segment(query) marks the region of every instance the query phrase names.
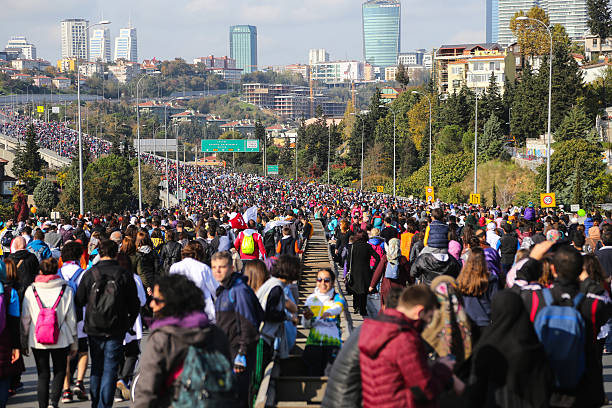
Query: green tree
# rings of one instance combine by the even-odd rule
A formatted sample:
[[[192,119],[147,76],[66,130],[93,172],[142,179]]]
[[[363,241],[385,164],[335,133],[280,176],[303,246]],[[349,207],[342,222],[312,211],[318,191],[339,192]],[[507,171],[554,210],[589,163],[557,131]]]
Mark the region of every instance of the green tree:
[[[161,180],[160,175],[152,165],[141,165],[141,183],[143,207],[148,208],[155,208],[159,205],[160,199],[160,187],[159,185]],[[138,198],[138,179],[137,162],[131,166],[134,168],[133,174],[132,189],[131,189],[133,197]]]
[[[436,139],[434,144],[436,153],[444,155],[461,152],[463,150],[462,145],[463,130],[457,125],[447,125],[436,135]]]
[[[546,29],[539,23],[532,20],[521,21],[516,18],[526,16],[532,19],[538,20],[548,27],[549,19],[544,10],[538,6],[534,6],[526,13],[522,10],[516,13],[511,19],[510,24],[510,28],[517,40],[521,53],[526,56],[530,56],[543,55],[549,51],[549,38]]]
[[[507,115],[505,112],[504,104],[502,99],[497,81],[494,73],[492,71],[489,81],[489,85],[479,105],[479,117],[484,118],[483,122],[492,115],[496,116],[502,121]]]
[[[42,179],[38,184],[34,190],[33,194],[35,203],[41,215],[46,215],[50,214],[50,211],[55,208],[59,201],[58,196],[58,192],[56,187],[54,183],[46,179]]]
[[[551,189],[556,193],[558,202],[569,204],[574,197],[576,188],[580,188],[583,202],[592,204],[599,203],[605,200],[610,190],[611,176],[606,174],[606,166],[601,159],[602,147],[599,143],[592,143],[583,139],[574,139],[555,144],[555,150],[551,156],[550,173],[551,179]],[[538,174],[536,180],[538,186],[543,190],[546,184],[546,165],[542,164],[538,169]]]
[[[25,175],[26,172],[31,171],[38,173],[42,169],[48,165],[42,158],[39,152],[39,148],[36,140],[37,136],[33,125],[29,125],[26,131],[24,145],[20,145],[20,147],[16,153],[13,163],[12,172],[19,178]]]
[[[556,142],[561,142],[573,139],[584,138],[593,127],[582,107],[578,105],[574,105],[564,118],[560,125],[555,131],[554,138]]]
[[[548,88],[548,82],[544,83],[536,76],[531,72],[531,68],[528,65],[523,71],[522,77],[515,89],[512,101],[511,127],[513,136],[515,137],[518,145],[523,146],[526,138],[536,138],[546,130],[546,116]]]
[[[410,81],[408,71],[404,66],[404,65],[400,63],[397,68],[395,79],[403,88],[407,87]]]
[[[84,193],[87,209],[95,213],[102,214],[118,211],[122,211],[129,208],[133,198],[131,193],[131,189],[133,182],[133,170],[127,158],[110,155],[98,159],[89,165],[85,173],[85,184]]]
[[[587,8],[588,12],[587,25],[592,34],[597,36],[602,40],[610,36],[612,29],[612,12],[609,0],[587,0]]]
[[[481,135],[479,135],[478,142],[478,155],[486,161],[499,158],[503,155],[504,138],[501,120],[496,115],[491,114],[483,127],[483,131]]]
[[[492,189],[492,205],[493,207],[497,207],[497,196],[496,185],[494,181]]]

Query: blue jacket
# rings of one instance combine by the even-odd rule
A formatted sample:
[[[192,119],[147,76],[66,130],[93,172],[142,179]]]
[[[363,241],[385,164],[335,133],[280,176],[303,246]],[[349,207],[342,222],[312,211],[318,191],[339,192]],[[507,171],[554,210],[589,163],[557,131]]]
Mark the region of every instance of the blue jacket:
[[[498,290],[498,278],[496,275],[490,274],[488,284],[488,288],[483,295],[476,297],[463,295],[463,299],[466,313],[475,324],[480,327],[485,327],[489,325],[491,321],[491,301]]]
[[[26,249],[37,256],[39,262],[52,256],[52,254],[48,246],[44,241],[38,240],[33,240],[27,245]]]
[[[233,359],[237,354],[246,355],[249,351],[253,350],[259,338],[259,326],[264,317],[264,313],[257,297],[253,291],[247,284],[247,278],[242,275],[234,272],[226,288],[222,285],[217,288],[215,304],[216,323],[219,328],[224,331],[230,342],[230,351]]]

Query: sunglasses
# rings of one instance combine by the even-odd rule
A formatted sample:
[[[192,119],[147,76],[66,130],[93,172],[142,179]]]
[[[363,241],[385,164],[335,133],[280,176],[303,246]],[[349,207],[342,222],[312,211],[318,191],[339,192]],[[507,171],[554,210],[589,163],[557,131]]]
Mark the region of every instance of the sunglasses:
[[[158,298],[154,297],[153,298],[152,296],[151,301],[153,301],[157,304],[166,304],[165,299]]]
[[[331,281],[331,279],[329,278],[317,278],[316,281],[319,282],[325,281],[323,282],[327,283],[330,283]]]

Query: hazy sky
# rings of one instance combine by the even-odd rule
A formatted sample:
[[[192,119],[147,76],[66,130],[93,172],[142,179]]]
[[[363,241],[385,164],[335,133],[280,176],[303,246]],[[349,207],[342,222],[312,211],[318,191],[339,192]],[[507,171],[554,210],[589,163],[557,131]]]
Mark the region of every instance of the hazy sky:
[[[86,18],[93,24],[103,18],[113,21],[110,27],[114,49],[114,38],[130,18],[138,33],[138,56],[140,61],[153,57],[160,59],[183,57],[189,62],[195,57],[211,55],[229,55],[229,26],[237,24],[256,25],[258,30],[258,52],[259,66],[307,63],[309,48],[327,48],[332,60],[345,59],[363,59],[361,21],[361,0],[121,0],[0,0],[0,49],[4,48],[8,39],[14,35],[25,35],[37,48],[38,56],[54,62],[61,56],[60,21],[66,18]],[[485,41],[485,0],[402,0],[401,51],[409,51],[419,48],[431,49],[445,43],[480,42]]]

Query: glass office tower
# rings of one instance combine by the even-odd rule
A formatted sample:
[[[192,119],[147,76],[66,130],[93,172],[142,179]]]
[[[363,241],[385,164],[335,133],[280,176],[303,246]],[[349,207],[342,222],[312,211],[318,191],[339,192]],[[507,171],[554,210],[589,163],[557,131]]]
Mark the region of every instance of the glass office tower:
[[[243,69],[243,73],[249,73],[257,71],[257,29],[255,26],[245,25],[236,25],[230,27],[230,57],[236,61],[236,68]]]
[[[399,0],[370,0],[363,3],[362,10],[363,34],[364,60],[369,63],[375,66],[382,67],[394,66],[397,62],[397,58],[400,50],[400,36],[401,6]]]

